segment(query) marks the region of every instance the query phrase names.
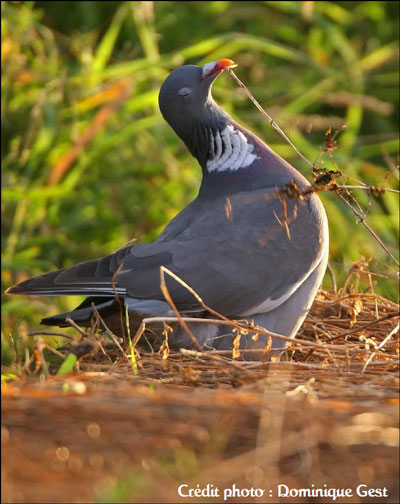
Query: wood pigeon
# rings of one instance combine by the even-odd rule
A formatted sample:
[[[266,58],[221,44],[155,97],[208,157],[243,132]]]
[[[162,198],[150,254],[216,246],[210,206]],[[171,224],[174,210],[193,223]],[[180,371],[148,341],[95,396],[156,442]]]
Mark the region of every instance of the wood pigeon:
[[[6,293],[49,296],[82,295],[89,296],[75,310],[43,319],[42,324],[66,326],[65,317],[70,317],[81,326],[89,326],[93,315],[92,302],[104,320],[115,333],[121,334],[121,313],[128,309],[132,332],[145,316],[175,316],[160,289],[160,266],[165,266],[198,293],[207,306],[232,319],[246,319],[268,330],[289,337],[294,337],[308,312],[322,280],[328,261],[328,221],[322,204],[316,193],[302,198],[292,198],[281,191],[289,184],[295,184],[302,190],[311,185],[298,171],[275,153],[259,138],[236,122],[214,101],[211,92],[213,82],[223,70],[234,65],[233,60],[223,59],[203,66],[185,65],[174,70],[163,83],[159,95],[159,106],[162,114],[202,167],[202,179],[198,196],[167,225],[156,241],[125,246],[110,255],[80,263],[74,266],[34,277],[9,288]],[[201,306],[193,294],[170,276],[165,275],[168,291],[182,317],[216,318]],[[234,333],[225,326],[202,323],[188,323],[189,327],[203,348],[231,349]],[[251,349],[250,358],[258,358],[267,341],[267,336],[241,335],[240,349]],[[193,342],[179,323],[175,323],[168,340],[171,348],[193,348]],[[283,341],[274,338],[272,348],[284,348]]]

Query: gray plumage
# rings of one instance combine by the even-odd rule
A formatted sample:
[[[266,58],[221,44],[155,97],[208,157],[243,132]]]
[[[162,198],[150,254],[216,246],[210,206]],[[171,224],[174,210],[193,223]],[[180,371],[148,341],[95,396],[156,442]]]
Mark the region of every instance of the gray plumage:
[[[204,173],[198,196],[169,223],[156,241],[124,247],[111,255],[29,279],[9,289],[7,294],[56,295],[88,295],[87,299],[74,311],[45,319],[41,323],[63,326],[68,315],[81,325],[89,325],[92,314],[91,302],[95,303],[102,317],[118,332],[120,304],[115,300],[115,290],[128,308],[133,329],[147,316],[173,316],[172,312],[160,289],[160,266],[165,266],[195,290],[208,306],[228,317],[248,319],[265,328],[289,337],[295,335],[310,308],[325,271],[328,257],[328,228],[325,212],[317,194],[304,199],[292,199],[276,192],[293,181],[302,189],[309,185],[306,179],[258,138],[238,124],[215,103],[211,95],[211,84],[224,67],[220,62],[199,67],[188,64],[173,71],[162,85],[159,96],[160,109],[164,117],[197,159]],[[202,346],[223,349],[232,349],[232,335],[226,327],[191,323],[191,329]],[[179,311],[185,316],[210,317],[191,293],[175,280],[166,275],[167,287]],[[170,346],[192,348],[192,341],[176,323],[170,339]],[[242,337],[241,348],[263,348],[266,336],[255,341],[248,335]],[[274,347],[282,348],[282,341],[274,340]]]

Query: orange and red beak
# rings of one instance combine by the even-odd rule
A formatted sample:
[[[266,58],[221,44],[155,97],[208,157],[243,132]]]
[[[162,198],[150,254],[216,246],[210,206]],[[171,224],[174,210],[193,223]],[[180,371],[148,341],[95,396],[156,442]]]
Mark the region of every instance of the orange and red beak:
[[[228,68],[233,69],[237,67],[238,65],[234,63],[234,61],[230,59],[220,59],[219,61],[213,62],[208,63],[203,66],[202,80],[210,77]]]

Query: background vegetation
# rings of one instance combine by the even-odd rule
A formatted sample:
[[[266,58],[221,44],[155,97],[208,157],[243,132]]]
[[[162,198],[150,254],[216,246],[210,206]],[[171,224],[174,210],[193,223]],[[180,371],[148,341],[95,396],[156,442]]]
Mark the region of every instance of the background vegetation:
[[[227,56],[240,64],[236,73],[310,161],[320,160],[325,167],[341,170],[349,184],[363,183],[397,188],[398,114],[398,2],[383,1],[333,2],[328,1],[164,2],[27,2],[2,2],[2,178],[3,186],[2,209],[2,289],[27,277],[109,253],[133,238],[143,241],[155,239],[165,224],[196,195],[201,171],[158,112],[157,97],[160,85],[171,70],[184,63],[202,64]],[[374,290],[394,300],[396,296],[395,264],[334,194],[322,194],[330,222],[332,264],[340,286],[353,262],[363,257],[370,260],[369,268],[380,274]],[[214,86],[214,97],[232,116],[260,136],[311,180],[309,169],[267,123],[229,76],[224,74]],[[73,307],[77,299],[3,297],[3,334],[14,341],[48,314]],[[367,221],[396,255],[398,228],[398,195],[389,192],[375,198],[362,191],[355,193],[363,209],[368,212]],[[324,154],[325,131],[330,127],[338,133],[338,150]],[[324,286],[332,287],[328,276]]]

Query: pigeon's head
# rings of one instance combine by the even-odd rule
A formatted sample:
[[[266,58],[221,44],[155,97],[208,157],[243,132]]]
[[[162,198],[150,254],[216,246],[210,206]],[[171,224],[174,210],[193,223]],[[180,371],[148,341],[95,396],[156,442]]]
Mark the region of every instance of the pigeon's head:
[[[205,146],[201,146],[201,139],[208,129],[217,128],[225,121],[228,116],[214,101],[211,95],[211,88],[215,79],[224,69],[237,67],[231,59],[222,59],[215,62],[207,63],[203,67],[192,65],[184,65],[174,70],[163,83],[159,95],[159,107],[164,118],[182,139],[194,156],[201,160],[201,152]]]

